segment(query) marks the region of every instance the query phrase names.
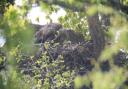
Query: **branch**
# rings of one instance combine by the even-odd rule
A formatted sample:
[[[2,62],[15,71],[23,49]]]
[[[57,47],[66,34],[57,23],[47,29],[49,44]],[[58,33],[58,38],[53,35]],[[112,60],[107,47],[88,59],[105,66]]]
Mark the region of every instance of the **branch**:
[[[65,1],[55,0],[42,0],[43,2],[48,4],[51,5],[51,4],[58,5],[64,8],[69,9],[73,11],[82,12],[82,11],[86,11],[86,6],[93,4],[97,4],[95,3],[91,3],[91,0],[82,0],[81,2],[79,1],[74,1],[77,3],[69,4],[69,3]],[[123,5],[123,3],[119,0],[109,0],[107,1],[102,1],[98,4],[100,4],[104,5],[109,6],[116,10],[121,10],[123,13],[128,14],[128,6],[127,5]],[[79,4],[77,2],[81,3],[81,6],[76,5]]]
[[[51,0],[53,1],[47,0],[42,0],[43,2],[49,4],[47,5],[51,5],[52,4],[61,6],[63,8],[69,9],[73,11],[78,11],[78,12],[82,11],[80,12],[85,11],[85,8],[83,3],[82,6],[78,7],[76,2],[76,4],[69,4],[68,2],[57,0]],[[81,1],[81,3],[82,3],[82,2]]]

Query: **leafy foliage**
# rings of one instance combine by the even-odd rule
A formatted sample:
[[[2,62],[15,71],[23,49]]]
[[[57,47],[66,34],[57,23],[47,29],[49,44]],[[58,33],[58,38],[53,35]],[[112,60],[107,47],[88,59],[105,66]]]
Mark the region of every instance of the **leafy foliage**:
[[[34,43],[33,29],[25,17],[27,12],[31,6],[31,4],[37,1],[33,0],[28,6],[25,2],[22,8],[19,8],[15,6],[9,5],[6,0],[2,0],[0,3],[0,12],[3,13],[3,16],[0,16],[0,28],[2,35],[6,40],[4,47],[0,49],[5,51],[4,55],[0,53],[0,89],[57,89],[61,89],[68,88],[73,89],[74,87],[78,89],[84,86],[89,87],[93,87],[93,89],[115,89],[120,88],[127,89],[128,87],[127,81],[128,75],[127,76],[128,68],[128,60],[127,56],[128,44],[128,40],[127,42],[128,37],[127,14],[122,11],[115,10],[111,7],[102,4],[103,2],[107,3],[107,0],[91,0],[90,8],[87,8],[87,12],[74,12],[70,10],[74,6],[75,9],[79,9],[83,8],[83,4],[84,0],[61,0],[61,3],[65,3],[65,5],[72,6],[67,9],[65,9],[67,13],[65,17],[61,17],[59,20],[62,25],[66,28],[74,29],[74,31],[82,33],[87,41],[92,40],[88,30],[88,21],[87,17],[98,13],[102,14],[109,15],[111,20],[111,24],[105,33],[110,36],[109,40],[110,45],[106,45],[100,57],[96,60],[92,58],[91,63],[95,67],[90,71],[85,74],[86,75],[81,76],[76,73],[83,67],[74,67],[72,70],[65,66],[64,61],[65,60],[63,56],[59,55],[58,59],[53,59],[47,55],[49,51],[42,52],[40,59],[34,59],[35,54],[39,47],[33,47]],[[56,5],[51,6],[45,2],[40,2],[43,9],[50,13],[57,10]],[[104,61],[108,61],[109,65],[103,64],[107,69],[108,67],[108,71],[103,72],[100,64],[106,62]],[[123,63],[122,66],[117,66],[115,62],[115,58],[119,59],[119,62]],[[49,43],[45,43],[45,48],[48,50],[48,48],[53,47]],[[127,0],[122,0],[121,5],[127,6]],[[115,56],[121,52],[123,52],[119,56]],[[53,0],[49,3],[51,4],[54,3]],[[3,62],[5,63],[3,67]],[[103,30],[105,29],[100,29]],[[56,45],[58,44],[53,44]]]

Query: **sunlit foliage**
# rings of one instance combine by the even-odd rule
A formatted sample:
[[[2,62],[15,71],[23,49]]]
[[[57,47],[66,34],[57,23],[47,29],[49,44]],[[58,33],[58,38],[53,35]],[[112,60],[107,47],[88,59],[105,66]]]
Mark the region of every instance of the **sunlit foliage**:
[[[34,43],[33,29],[26,18],[26,15],[32,4],[36,2],[36,0],[34,0],[30,1],[27,6],[26,0],[24,0],[24,3],[22,8],[18,8],[17,6],[13,5],[11,5],[4,0],[2,0],[2,3],[0,0],[0,11],[2,14],[2,16],[0,16],[0,32],[2,32],[2,36],[5,38],[6,42],[3,48],[0,50],[5,51],[5,55],[0,55],[0,66],[5,60],[6,62],[5,66],[6,64],[5,71],[4,69],[0,70],[0,89],[59,89],[68,88],[72,86],[73,86],[77,89],[78,89],[85,85],[89,87],[92,83],[93,89],[119,89],[120,87],[124,89],[128,89],[128,86],[124,85],[124,83],[128,77],[128,61],[124,62],[123,67],[120,67],[115,65],[113,59],[114,61],[113,55],[117,54],[120,50],[124,52],[125,53],[127,53],[128,47],[128,25],[127,27],[128,21],[128,14],[124,13],[119,10],[106,5],[107,4],[101,4],[109,1],[105,0],[88,0],[86,1],[90,4],[88,8],[83,8],[86,2],[82,3],[86,0],[57,0],[55,1],[60,1],[60,3],[64,3],[64,5],[67,5],[67,8],[64,8],[66,12],[66,16],[61,18],[59,18],[60,23],[66,28],[68,28],[81,33],[84,35],[86,41],[91,39],[91,37],[88,30],[88,23],[87,16],[89,16],[93,15],[97,13],[108,15],[110,15],[110,19],[111,23],[109,29],[108,27],[108,32],[106,32],[107,36],[109,36],[110,41],[111,45],[106,45],[103,51],[98,59],[94,61],[93,59],[92,63],[94,66],[93,70],[87,73],[86,75],[82,76],[76,76],[75,71],[79,70],[77,68],[73,70],[64,70],[64,64],[63,66],[64,60],[61,54],[58,60],[51,60],[54,62],[51,62],[50,57],[46,55],[47,51],[42,54],[42,57],[37,60],[32,61],[34,53],[33,55],[33,53],[37,49],[33,47]],[[24,71],[19,69],[17,65],[22,60],[26,60],[22,58],[25,54],[25,57],[27,54],[29,61],[30,61],[34,62],[30,64],[31,68],[31,71],[33,75],[23,75]],[[44,11],[48,13],[48,15],[58,10],[57,6],[56,8],[56,3],[53,2],[54,0],[47,0],[50,1],[50,5],[41,0],[39,3]],[[109,61],[110,65],[110,70],[106,72],[101,71],[100,64],[100,63],[105,61]],[[128,0],[118,0],[121,1],[124,6],[128,6]],[[45,49],[49,48],[49,44],[45,44]],[[41,79],[42,74],[44,77],[44,79]],[[74,7],[73,11],[70,9]],[[127,55],[126,58],[127,60]]]

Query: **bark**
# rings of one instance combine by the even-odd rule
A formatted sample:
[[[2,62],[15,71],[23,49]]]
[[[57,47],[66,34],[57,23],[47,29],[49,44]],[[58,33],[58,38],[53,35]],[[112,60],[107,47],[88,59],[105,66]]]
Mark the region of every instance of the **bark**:
[[[101,53],[104,48],[105,44],[105,38],[104,31],[100,28],[102,28],[101,25],[98,15],[98,13],[95,14],[91,16],[88,16],[88,22],[90,34],[92,38],[94,45],[94,53],[96,60],[100,55]]]

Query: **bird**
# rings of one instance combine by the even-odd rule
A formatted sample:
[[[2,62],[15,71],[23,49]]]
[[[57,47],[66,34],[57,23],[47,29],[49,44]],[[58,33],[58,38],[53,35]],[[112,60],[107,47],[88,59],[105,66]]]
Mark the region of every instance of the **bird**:
[[[57,23],[49,23],[51,24],[44,25],[40,30],[36,32],[35,36],[36,38],[36,42],[34,43],[44,43],[46,41],[51,40],[55,38],[55,33],[56,35],[57,31],[60,31],[58,30],[62,28],[62,25]]]

